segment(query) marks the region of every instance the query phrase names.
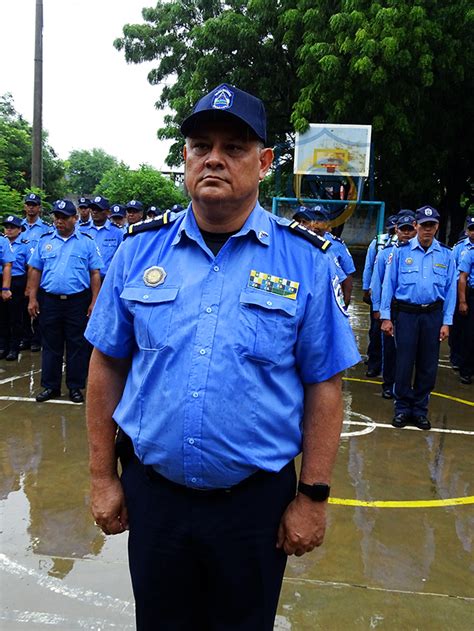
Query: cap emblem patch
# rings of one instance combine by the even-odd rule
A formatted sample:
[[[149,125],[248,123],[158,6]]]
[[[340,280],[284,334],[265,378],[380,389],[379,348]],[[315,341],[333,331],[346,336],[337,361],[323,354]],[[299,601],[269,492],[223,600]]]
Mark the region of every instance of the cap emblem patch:
[[[432,216],[433,213],[431,209],[430,208],[426,208],[428,209],[425,209],[425,215],[428,216]]]
[[[6,220],[8,222],[14,221],[12,220],[14,219],[13,216],[8,216]]]
[[[101,201],[101,197],[100,196],[96,196],[94,199],[94,203],[95,202],[97,203]]]
[[[157,266],[153,266],[145,270],[143,277],[144,282],[147,286],[151,287],[155,287],[163,283],[167,275],[166,271],[161,267]]]
[[[212,102],[211,107],[215,109],[223,110],[231,108],[233,103],[234,93],[227,88],[220,88],[215,94]]]

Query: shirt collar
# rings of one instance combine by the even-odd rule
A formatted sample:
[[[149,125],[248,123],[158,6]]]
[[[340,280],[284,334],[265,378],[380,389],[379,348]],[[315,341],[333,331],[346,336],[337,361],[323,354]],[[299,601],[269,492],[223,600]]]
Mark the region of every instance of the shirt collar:
[[[415,236],[410,242],[411,248],[412,250],[417,249],[419,249],[425,252],[424,248],[421,245],[418,239],[418,236]],[[431,245],[426,252],[427,253],[432,252],[430,251],[437,250],[437,251],[441,250],[441,248],[437,240],[433,238],[433,241]]]
[[[79,238],[76,231],[74,230],[70,236],[65,239],[65,238],[60,236],[55,227],[53,234],[52,233],[52,238],[57,238],[64,242],[68,240],[72,237]]]
[[[268,246],[270,243],[270,219],[267,212],[257,203],[241,229],[233,237],[243,236],[252,233],[261,245]],[[182,233],[185,232],[187,236],[195,241],[201,241],[202,237],[193,212],[191,203],[184,215],[184,218],[179,226],[177,234],[173,240],[172,245],[175,245],[181,241]]]

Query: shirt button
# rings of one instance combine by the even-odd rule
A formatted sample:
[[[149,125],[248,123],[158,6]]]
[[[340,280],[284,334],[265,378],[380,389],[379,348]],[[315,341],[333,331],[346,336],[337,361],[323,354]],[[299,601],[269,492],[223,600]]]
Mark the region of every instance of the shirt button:
[[[189,438],[188,441],[189,444],[192,445],[193,445],[195,441],[194,440],[193,438]]]
[[[272,304],[272,301],[268,300],[270,301],[268,301],[265,303],[269,306],[272,306],[273,302]]]
[[[215,272],[218,272],[220,270],[219,266],[215,265],[217,266],[213,266],[215,267],[213,268]]]
[[[191,480],[194,484],[195,483],[197,482],[197,478],[193,477],[192,476]]]
[[[212,308],[208,307],[207,309],[206,307],[206,312],[208,313],[212,313]]]
[[[145,294],[144,296],[143,294],[143,299],[148,299],[149,297],[149,295]]]
[[[198,392],[193,392],[192,395],[193,398],[198,398],[199,395]]]
[[[206,354],[206,350],[204,349],[200,349],[199,353],[202,355],[205,355]]]

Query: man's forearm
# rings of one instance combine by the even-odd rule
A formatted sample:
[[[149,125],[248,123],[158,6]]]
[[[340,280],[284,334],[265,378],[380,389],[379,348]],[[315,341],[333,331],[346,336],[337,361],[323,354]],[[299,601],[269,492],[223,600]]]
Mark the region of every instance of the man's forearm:
[[[457,286],[458,292],[458,302],[461,303],[465,303],[467,300],[467,294],[466,290],[467,284],[467,273],[463,272],[461,272],[458,281],[458,288]]]
[[[42,271],[37,269],[33,267],[29,267],[28,274],[27,287],[24,293],[32,300],[36,300],[38,291],[42,274]]]
[[[89,443],[90,463],[90,471],[93,479],[108,478],[114,477],[117,472],[115,450],[116,423],[113,419],[113,414],[121,398],[130,364],[130,360],[113,358],[105,355],[95,348],[92,355],[89,369],[86,412]]]
[[[305,407],[303,425],[303,442],[302,463],[300,477],[301,481],[308,484],[313,484],[317,482],[329,483],[337,453],[342,425],[343,411],[341,384],[341,375],[338,374],[327,381],[305,387]]]

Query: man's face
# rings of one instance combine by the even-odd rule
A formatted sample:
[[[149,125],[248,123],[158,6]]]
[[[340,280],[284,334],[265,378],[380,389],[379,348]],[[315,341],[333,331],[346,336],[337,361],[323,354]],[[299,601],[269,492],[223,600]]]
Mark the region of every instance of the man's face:
[[[467,227],[466,232],[470,242],[473,243],[474,243],[474,225]]]
[[[114,224],[120,227],[122,227],[123,226],[125,222],[125,218],[120,216],[114,216],[111,220]]]
[[[74,231],[76,220],[76,216],[69,216],[58,212],[53,213],[54,219],[54,224],[56,228],[59,235],[65,238],[70,236]]]
[[[403,225],[399,227],[397,225],[396,232],[399,242],[404,243],[408,241],[415,236],[416,231],[415,228],[415,221],[412,225],[410,224]]]
[[[439,223],[434,221],[429,221],[425,222],[416,224],[416,230],[418,237],[418,239],[422,247],[429,247],[432,243],[439,226]]]
[[[129,225],[133,225],[133,224],[137,223],[143,219],[143,213],[141,210],[135,209],[131,207],[126,210],[127,221]]]
[[[31,202],[25,202],[24,207],[25,213],[27,217],[34,219],[39,215],[40,211],[41,208],[39,204]]]
[[[95,206],[91,206],[91,212],[93,223],[98,226],[100,226],[104,225],[107,219],[108,212],[107,209],[103,210]]]
[[[271,164],[273,153],[271,149],[262,149],[261,144],[250,136],[246,125],[227,119],[205,124],[188,139],[184,148],[185,168],[185,184],[193,200],[204,205],[219,205],[224,203],[233,207],[245,206],[256,201],[259,181],[263,178]]]
[[[5,235],[10,241],[14,241],[17,238],[21,231],[21,228],[18,227],[12,224],[6,224],[4,225],[5,231]]]
[[[81,221],[85,222],[89,220],[90,214],[90,208],[88,207],[80,206],[78,209]]]
[[[328,231],[329,226],[329,222],[324,220],[317,220],[312,222],[311,223],[311,229],[319,235],[322,236]]]

